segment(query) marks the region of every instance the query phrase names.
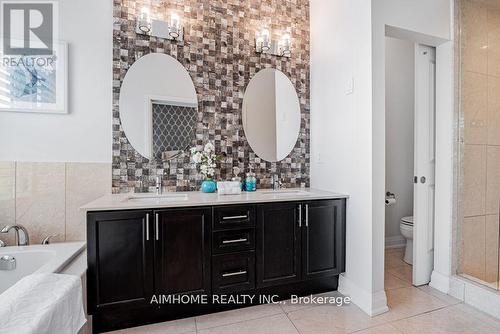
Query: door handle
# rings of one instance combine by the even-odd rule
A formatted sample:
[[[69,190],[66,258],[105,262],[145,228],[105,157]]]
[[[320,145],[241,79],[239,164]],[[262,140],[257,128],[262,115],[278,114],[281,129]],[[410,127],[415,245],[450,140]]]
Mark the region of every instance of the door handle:
[[[146,213],[146,240],[149,241],[149,213]]]
[[[157,242],[159,239],[159,215],[157,212],[155,215],[155,235]]]
[[[298,219],[299,229],[302,225],[302,205],[300,204],[299,203],[298,208],[299,212]]]
[[[421,183],[424,184],[426,183],[426,177],[424,176],[423,175],[420,179]]]
[[[305,206],[305,226],[308,227],[309,225],[309,206],[307,203]]]

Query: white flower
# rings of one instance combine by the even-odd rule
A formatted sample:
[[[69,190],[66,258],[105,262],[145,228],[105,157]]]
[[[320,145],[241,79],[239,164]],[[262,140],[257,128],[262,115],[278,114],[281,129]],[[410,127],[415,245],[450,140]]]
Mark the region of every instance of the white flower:
[[[193,162],[197,164],[201,162],[202,158],[202,154],[200,152],[196,152],[192,157]]]
[[[208,143],[204,146],[198,147],[194,147],[190,149],[192,161],[199,166],[200,173],[205,177],[213,178],[215,175],[217,165],[217,162],[219,158],[215,152],[215,148],[212,143]]]
[[[213,144],[209,142],[209,143],[206,144],[204,148],[204,151],[207,153],[209,153],[213,152],[215,148]]]
[[[233,171],[234,175],[238,176],[236,175],[240,174],[241,171],[239,167],[235,166],[234,168],[233,166]]]

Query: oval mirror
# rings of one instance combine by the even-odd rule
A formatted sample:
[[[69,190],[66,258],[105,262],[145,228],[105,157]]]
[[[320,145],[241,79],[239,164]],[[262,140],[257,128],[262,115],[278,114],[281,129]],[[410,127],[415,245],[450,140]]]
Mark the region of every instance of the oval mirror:
[[[272,162],[283,160],[291,152],[295,145],[299,134],[301,121],[301,111],[298,97],[293,85],[286,75],[277,69],[265,69],[258,72],[250,81],[245,92],[243,104],[243,125],[246,137],[253,151],[261,158],[267,161]]]
[[[168,160],[176,156],[190,146],[195,136],[198,114],[198,101],[194,85],[189,74],[184,67],[174,58],[165,54],[152,53],[144,56],[137,60],[128,70],[121,86],[119,101],[119,109],[122,128],[130,143],[138,153],[149,159]]]

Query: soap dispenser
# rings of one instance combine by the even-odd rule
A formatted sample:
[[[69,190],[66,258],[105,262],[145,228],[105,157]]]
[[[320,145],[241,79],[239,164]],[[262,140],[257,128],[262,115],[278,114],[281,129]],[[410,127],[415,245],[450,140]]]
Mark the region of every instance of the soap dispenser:
[[[242,181],[240,176],[239,175],[241,171],[239,167],[235,166],[234,168],[233,166],[233,171],[234,177],[232,177],[232,181],[239,182],[240,186],[241,189],[243,190],[244,183]]]
[[[255,173],[254,173],[250,171],[246,174],[245,185],[245,190],[249,192],[257,191],[256,190],[256,180]]]

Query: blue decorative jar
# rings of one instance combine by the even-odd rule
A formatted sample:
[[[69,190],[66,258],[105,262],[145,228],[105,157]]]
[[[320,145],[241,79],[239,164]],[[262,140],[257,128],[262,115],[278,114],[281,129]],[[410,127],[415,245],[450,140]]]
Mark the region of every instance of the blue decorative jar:
[[[201,187],[201,191],[204,193],[212,193],[216,192],[217,188],[216,182],[211,179],[206,179],[208,180],[203,181]]]
[[[246,174],[248,175],[247,176],[245,180],[245,190],[248,192],[252,192],[256,191],[256,178],[254,173],[250,172]]]

